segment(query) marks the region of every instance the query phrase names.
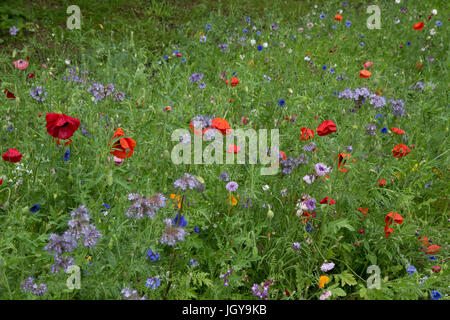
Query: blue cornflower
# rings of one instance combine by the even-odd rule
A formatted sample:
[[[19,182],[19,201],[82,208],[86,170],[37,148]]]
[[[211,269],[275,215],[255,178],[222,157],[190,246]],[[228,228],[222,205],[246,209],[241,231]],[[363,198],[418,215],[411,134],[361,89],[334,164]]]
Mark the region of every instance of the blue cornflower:
[[[413,266],[412,265],[407,268],[407,272],[408,272],[410,276],[415,272],[417,272],[417,269]]]
[[[206,42],[207,38],[204,34],[200,39],[200,42],[203,42],[201,43]]]
[[[325,18],[326,16],[323,12],[320,16],[320,18],[321,20]]]
[[[434,300],[438,300],[442,297],[441,293],[436,290],[432,290],[430,294],[431,299]]]
[[[16,26],[12,26],[9,30],[11,36],[16,36],[16,35],[19,30]]]
[[[111,207],[109,204],[104,203],[102,206],[108,209],[108,210],[112,208]]]
[[[247,34],[248,32],[248,30],[246,29],[244,29],[242,30],[244,34]]]
[[[407,45],[410,46],[411,44],[410,40],[409,42],[408,40]]]
[[[199,232],[199,227],[197,226],[194,227],[194,232],[198,234]]]
[[[344,7],[347,6],[347,2],[345,0],[342,4]]]
[[[206,86],[207,85],[203,82],[202,82],[198,84],[198,86],[200,89],[204,89]]]
[[[204,27],[208,30],[212,29],[210,28],[212,27],[208,24]]]
[[[305,230],[309,232],[310,231],[314,231],[314,228],[309,224],[307,224]]]
[[[324,71],[327,70],[327,67],[324,65],[322,68]]]
[[[183,215],[182,215],[180,219],[179,214],[177,214],[177,215],[172,221],[172,225],[174,226],[181,227],[185,227],[187,225],[187,221]]]
[[[278,105],[281,107],[283,107],[284,103],[285,105],[285,100],[284,99],[280,99],[278,102]]]
[[[246,17],[245,20],[246,18],[247,23],[250,23],[251,19],[250,17]]]
[[[61,159],[66,162],[70,160],[70,150],[66,150],[64,154],[64,155],[61,156]]]
[[[33,206],[28,210],[31,212],[35,213],[39,211],[40,207],[40,205],[38,204],[33,204]]]
[[[333,25],[332,28],[333,29],[337,29],[337,25]]]
[[[363,49],[365,45],[365,43],[363,42],[361,42],[360,45]]]
[[[197,259],[194,258],[190,260],[189,263],[192,267],[194,267],[198,266],[198,262]]]
[[[438,20],[435,22],[436,26],[442,26],[443,25],[441,21],[439,20]]]
[[[381,133],[387,133],[388,131],[388,130],[385,126],[382,130],[381,128]]]
[[[150,261],[154,262],[158,260],[160,260],[160,256],[159,253],[155,252],[153,252],[150,248],[146,253]]]
[[[165,56],[164,54],[163,59],[167,61],[169,58],[166,54]]]
[[[183,58],[181,61],[183,63],[187,62],[185,61],[187,60]]]
[[[436,260],[435,256],[431,256],[427,259],[430,260],[434,260],[435,261]]]
[[[351,25],[352,21],[348,20],[347,20],[345,25],[346,25],[347,28],[351,27]]]
[[[257,30],[259,31],[256,31],[256,35],[259,36],[260,36],[261,32],[262,31]]]
[[[259,50],[257,51],[262,51],[263,48],[262,45],[258,45],[257,49]]]
[[[149,288],[153,290],[157,289],[160,285],[161,279],[160,279],[156,277],[149,277],[146,282],[145,287]]]

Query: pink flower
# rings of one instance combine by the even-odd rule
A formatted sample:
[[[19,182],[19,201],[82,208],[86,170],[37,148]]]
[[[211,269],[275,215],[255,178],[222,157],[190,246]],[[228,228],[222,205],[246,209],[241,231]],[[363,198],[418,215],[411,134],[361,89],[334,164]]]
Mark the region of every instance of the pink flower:
[[[47,68],[47,67],[44,63],[42,66],[43,68]]]
[[[331,291],[327,291],[327,292],[323,294],[320,296],[320,300],[325,300],[331,296],[332,295]]]
[[[18,60],[13,63],[15,67],[16,68],[20,70],[24,70],[28,67],[29,63],[27,61],[20,59]]]
[[[115,156],[114,157],[114,161],[116,166],[117,166],[123,163],[124,161],[124,159],[119,158]]]
[[[369,62],[366,62],[363,66],[365,69],[370,68],[374,67],[373,66],[373,62],[367,61]]]

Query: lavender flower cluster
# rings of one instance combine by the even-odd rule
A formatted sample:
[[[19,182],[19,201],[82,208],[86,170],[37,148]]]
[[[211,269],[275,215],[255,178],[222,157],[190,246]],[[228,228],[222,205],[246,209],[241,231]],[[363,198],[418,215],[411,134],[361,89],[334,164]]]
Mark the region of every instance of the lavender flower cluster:
[[[90,219],[87,208],[83,205],[71,213],[72,219],[68,221],[69,229],[65,231],[63,235],[51,234],[49,235],[50,242],[43,248],[50,253],[53,252],[56,263],[51,268],[51,273],[57,273],[60,268],[62,268],[66,271],[69,266],[73,265],[74,259],[71,257],[61,257],[66,252],[70,252],[77,247],[77,241],[83,237],[83,245],[86,247],[92,247],[96,245],[98,238],[102,236],[93,224],[89,223]]]
[[[159,209],[165,206],[167,198],[161,193],[157,193],[148,198],[135,193],[130,193],[127,199],[134,202],[129,208],[125,214],[129,217],[134,217],[138,219],[143,218],[145,213],[149,218],[153,218]]]
[[[89,73],[86,70],[78,72],[79,69],[74,66],[68,70],[69,74],[67,77],[65,76],[62,77],[64,81],[70,82],[71,81],[79,83],[87,83],[86,76],[82,76]]]
[[[46,293],[47,289],[46,283],[42,283],[38,285],[34,282],[34,278],[32,277],[27,277],[21,284],[22,292],[27,292],[25,291],[32,292],[34,295],[41,296]]]
[[[212,124],[212,119],[214,119],[214,115],[212,116],[195,116],[192,120],[193,128],[197,130],[203,130],[210,127]]]
[[[37,86],[36,89],[30,91],[30,95],[31,95],[33,99],[39,102],[41,102],[45,100],[48,93],[48,92],[44,90],[42,86]]]
[[[254,284],[251,289],[253,295],[257,296],[262,299],[268,299],[268,292],[270,288],[274,281],[273,280],[269,280],[265,283],[260,284],[262,285]]]
[[[181,222],[184,217],[181,218],[179,224],[175,221],[169,219],[165,219],[164,222],[166,226],[166,229],[162,236],[160,240],[160,243],[165,243],[170,246],[174,246],[178,241],[183,241],[186,234],[184,227],[186,224]]]
[[[281,159],[280,164],[282,168],[282,173],[286,175],[292,174],[291,173],[293,168],[298,167],[299,165],[308,163],[308,159],[306,155],[302,154],[296,158],[291,157],[287,157],[285,160]]]
[[[179,179],[177,179],[174,183],[174,187],[178,189],[185,190],[189,189],[191,190],[195,189],[200,192],[203,192],[206,186],[202,183],[195,177],[187,173],[185,173],[183,178]]]
[[[363,102],[364,103],[366,99],[369,99],[369,104],[376,108],[380,108],[386,105],[386,101],[384,97],[375,94],[371,94],[369,90],[365,87],[357,88],[353,91],[350,89],[346,89],[341,92],[338,92],[338,99],[345,99],[354,100],[356,105],[359,108]]]
[[[118,102],[119,101],[123,101],[125,97],[125,93],[121,92],[115,91],[115,87],[114,83],[111,83],[106,86],[104,86],[100,83],[96,82],[93,82],[93,83],[88,89],[91,93],[95,99],[94,101],[97,105],[97,102],[103,100],[108,96],[112,95],[114,99],[114,101]]]
[[[126,300],[147,300],[145,296],[141,297],[138,296],[137,291],[138,290],[132,290],[126,287],[121,290],[121,294],[123,295],[123,299]]]

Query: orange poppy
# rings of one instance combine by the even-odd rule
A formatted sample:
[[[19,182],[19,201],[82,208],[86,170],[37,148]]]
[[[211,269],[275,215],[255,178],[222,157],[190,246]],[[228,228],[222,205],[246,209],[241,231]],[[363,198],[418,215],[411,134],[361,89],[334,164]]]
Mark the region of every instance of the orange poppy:
[[[343,168],[346,163],[346,161],[351,159],[351,155],[349,154],[344,153],[340,153],[338,156],[339,160],[338,161],[338,168],[340,172],[346,172],[349,170],[345,168]],[[351,160],[354,162],[357,160],[353,159]],[[335,158],[335,162],[336,160],[338,158]]]
[[[394,229],[389,227],[386,225],[384,229],[385,231],[385,238],[389,238],[388,237],[394,230]]]
[[[411,150],[405,145],[401,143],[401,144],[396,145],[392,151],[392,153],[394,157],[399,159],[403,157],[404,157],[409,154]]]
[[[119,140],[114,143],[113,147],[114,151],[109,152],[118,158],[122,159],[129,158],[133,154],[136,143],[133,139],[126,137],[122,129],[118,128],[115,133],[114,132],[113,138],[119,138]],[[110,141],[109,146],[111,143]],[[123,138],[119,137],[125,137]]]
[[[329,281],[329,277],[327,276],[321,276],[319,279],[319,286],[320,288],[324,288],[324,285]]]
[[[180,208],[181,210],[181,195],[174,194],[170,194],[170,198],[173,199],[174,203],[172,205],[174,208],[176,204],[179,210]]]
[[[334,19],[337,21],[341,21],[343,19],[342,15],[338,14],[336,15],[335,15]]]
[[[227,135],[227,134],[231,133],[231,129],[229,123],[224,119],[220,118],[216,118],[212,120],[212,124],[211,127],[216,129],[220,131],[223,135]]]
[[[361,70],[359,74],[359,77],[362,78],[368,78],[373,74],[370,71],[366,70]]]
[[[440,246],[436,245],[432,245],[428,247],[426,251],[426,254],[434,254],[439,252],[441,248]]]
[[[301,132],[301,141],[306,141],[313,138],[314,136],[314,131],[311,129],[304,127],[300,128]]]
[[[424,24],[423,22],[419,22],[415,24],[414,24],[413,28],[416,30],[420,31],[421,30],[424,28]]]

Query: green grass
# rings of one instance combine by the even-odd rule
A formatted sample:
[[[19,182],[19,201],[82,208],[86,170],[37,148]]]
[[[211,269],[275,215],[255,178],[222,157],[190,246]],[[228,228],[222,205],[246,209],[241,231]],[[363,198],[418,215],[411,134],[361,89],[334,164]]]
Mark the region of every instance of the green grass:
[[[151,299],[259,299],[250,291],[253,284],[273,280],[268,299],[317,299],[329,289],[333,299],[429,299],[431,290],[438,290],[448,300],[448,113],[448,62],[447,7],[440,1],[372,2],[381,6],[381,30],[368,30],[366,4],[351,0],[346,8],[340,1],[183,1],[77,1],[82,13],[81,30],[68,30],[65,26],[69,1],[5,1],[0,4],[0,14],[7,14],[1,25],[0,62],[1,154],[14,147],[24,155],[20,163],[0,162],[0,227],[0,299],[122,299],[121,290],[126,286]],[[232,128],[280,129],[280,149],[293,158],[305,153],[310,161],[294,169],[290,175],[260,176],[261,165],[173,165],[169,155],[176,143],[170,140],[174,129],[189,129],[189,123],[196,114],[226,118]],[[52,233],[61,234],[67,230],[71,212],[83,204],[89,210],[91,221],[102,235],[91,249],[80,244],[68,254],[81,269],[81,289],[69,290],[66,285],[67,273],[50,273],[55,258],[44,249]],[[355,106],[350,100],[338,99],[336,91],[366,87],[372,92],[382,89],[384,98],[405,101],[405,116],[395,116],[388,105],[376,110],[366,100],[355,114],[347,111]],[[67,147],[58,147],[45,129],[45,113],[62,113],[80,119],[90,135],[82,134],[80,126]],[[200,229],[172,247],[159,242],[164,231],[164,219],[176,217],[170,193],[186,196],[181,210],[187,221],[186,232]],[[125,215],[131,203],[127,198],[130,191],[148,196],[161,192],[170,200],[153,218],[131,219]],[[88,71],[87,79],[104,84],[114,83],[116,91],[125,91],[126,99],[116,103],[110,95],[96,104],[86,84],[63,81],[71,66]],[[115,167],[109,144],[118,126],[137,143],[133,156]],[[334,120],[338,131],[325,137],[314,136],[317,152],[304,151],[300,127],[315,129],[325,120]],[[297,200],[306,193],[318,201],[310,232],[295,214]],[[204,180],[205,192],[175,190],[173,183],[187,172]],[[312,173],[318,161],[333,167],[328,179],[308,185],[301,178]],[[29,276],[48,286],[43,297],[21,291],[21,283]],[[231,206],[225,184],[218,176],[225,171],[238,185],[239,204]],[[386,240],[384,232],[385,216],[395,210],[405,219]],[[443,248],[432,262],[422,250],[416,232]],[[368,266],[377,265],[381,271],[381,290],[367,290]],[[348,173],[339,172],[336,157],[351,145],[353,162],[347,160]],[[407,157],[395,159],[391,150],[401,142],[412,148]],[[49,92],[44,102],[36,102],[28,93],[38,85]],[[361,80],[358,75],[365,61],[373,61],[372,77]],[[230,80],[234,71],[241,82],[235,87],[226,86],[220,76],[223,71]],[[204,90],[187,80],[195,72],[203,74]],[[161,278],[161,284],[155,291],[144,286],[149,276]],[[30,57],[26,71],[15,70],[12,62]],[[383,128],[402,128],[408,137],[379,132]],[[151,262],[145,254],[149,248],[160,253],[160,260]],[[261,52],[250,44],[250,39],[269,43]],[[336,263],[334,269],[325,273],[319,269],[325,261]],[[365,134],[368,123],[377,123],[376,136]],[[318,287],[319,277],[327,274],[330,278],[324,289]],[[318,204],[327,195],[337,202],[332,206]],[[427,84],[423,91],[408,89],[419,81]],[[417,21],[425,21],[425,28],[418,32],[411,27]],[[16,37],[10,36],[8,30],[13,24],[21,28]],[[344,19],[338,24],[332,18],[342,8]],[[227,287],[219,277],[232,269]],[[9,88],[17,99],[7,99],[2,90]],[[227,42],[229,52],[222,52],[217,44]],[[409,264],[418,269],[411,277],[406,271]],[[369,208],[366,220],[356,209]],[[300,253],[290,248],[295,241],[301,244]],[[70,161],[61,160],[65,150],[70,150]],[[33,214],[28,209],[38,203],[41,209]],[[386,178],[386,186],[378,187],[378,179]],[[176,49],[183,55],[180,59],[171,55]],[[112,206],[105,217],[103,203]],[[208,40],[200,42],[200,31],[206,34]],[[439,12],[428,22],[431,9]],[[431,272],[434,265],[442,267],[439,273]],[[189,261],[197,258],[198,266],[190,266]],[[275,216],[267,217],[269,204]],[[27,79],[27,73],[35,73],[35,79]],[[282,108],[277,105],[280,98],[286,102]],[[352,20],[351,27],[345,27],[346,20]],[[271,30],[271,23],[278,25],[278,30]],[[245,35],[245,47],[238,39]],[[335,80],[339,73],[347,80]],[[241,121],[242,116],[249,120],[246,126]],[[443,26],[434,26],[436,20],[442,21]],[[295,122],[285,119],[297,115]],[[258,37],[252,27],[262,32]],[[253,205],[246,208],[247,198]]]

